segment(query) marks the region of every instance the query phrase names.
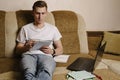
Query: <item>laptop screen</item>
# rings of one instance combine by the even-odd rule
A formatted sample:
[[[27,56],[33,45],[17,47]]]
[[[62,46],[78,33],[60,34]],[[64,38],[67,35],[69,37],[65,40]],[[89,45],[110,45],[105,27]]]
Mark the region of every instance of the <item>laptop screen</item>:
[[[103,44],[103,45],[99,47],[95,58],[94,69],[96,68],[96,67],[102,59],[102,58],[104,51],[104,50],[106,43]]]

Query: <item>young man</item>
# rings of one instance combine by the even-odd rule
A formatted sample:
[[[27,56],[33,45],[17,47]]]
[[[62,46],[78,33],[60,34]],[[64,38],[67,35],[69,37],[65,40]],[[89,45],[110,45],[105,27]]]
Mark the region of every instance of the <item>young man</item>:
[[[63,53],[63,48],[60,40],[62,36],[61,35],[57,28],[54,26],[45,22],[44,20],[48,12],[47,11],[47,6],[46,2],[42,1],[36,1],[33,6],[33,8],[34,22],[32,23],[26,24],[28,25],[23,26],[19,34],[18,33],[17,41],[18,43],[16,47],[16,52],[21,53],[22,55],[22,61],[21,59],[22,66],[24,73],[24,80],[52,80],[52,75],[54,71],[56,64],[56,63],[53,58],[52,55],[59,55]],[[37,40],[41,40],[43,41],[50,40],[52,41],[50,45],[48,46],[43,46],[38,50],[30,51],[30,50],[33,46],[36,41]],[[54,50],[52,46],[52,45],[54,45]]]

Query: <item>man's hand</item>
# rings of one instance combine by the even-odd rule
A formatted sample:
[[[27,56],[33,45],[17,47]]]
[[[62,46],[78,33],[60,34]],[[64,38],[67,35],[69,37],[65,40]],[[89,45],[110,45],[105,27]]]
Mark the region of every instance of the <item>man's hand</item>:
[[[36,41],[30,40],[26,42],[25,45],[26,50],[30,50],[30,48],[32,48],[35,42]]]
[[[40,48],[41,51],[47,54],[53,54],[53,50],[48,46],[44,46]]]

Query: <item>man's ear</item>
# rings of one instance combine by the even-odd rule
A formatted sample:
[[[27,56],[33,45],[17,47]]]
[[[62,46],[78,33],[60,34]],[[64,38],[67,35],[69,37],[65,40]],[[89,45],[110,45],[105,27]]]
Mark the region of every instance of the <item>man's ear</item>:
[[[34,11],[32,9],[32,16],[34,16]]]
[[[46,11],[46,16],[48,13],[48,11]]]
[[[48,14],[48,11],[45,12]]]

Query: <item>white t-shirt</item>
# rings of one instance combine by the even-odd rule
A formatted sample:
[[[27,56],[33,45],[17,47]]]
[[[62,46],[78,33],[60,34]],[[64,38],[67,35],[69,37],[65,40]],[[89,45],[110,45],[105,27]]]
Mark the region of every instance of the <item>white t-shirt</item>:
[[[55,41],[59,40],[62,36],[57,28],[57,27],[54,26],[50,24],[46,23],[45,23],[43,28],[41,28],[41,29],[36,27],[33,23],[30,23],[22,27],[20,33],[18,34],[17,41],[23,43],[24,43],[28,40],[38,40],[36,41],[41,40],[42,41],[46,40],[50,40]],[[36,54],[40,53],[38,54],[43,53],[39,50],[33,52],[31,52],[35,54],[38,53]],[[52,49],[52,45],[53,41],[50,46]]]

